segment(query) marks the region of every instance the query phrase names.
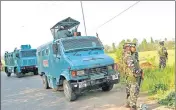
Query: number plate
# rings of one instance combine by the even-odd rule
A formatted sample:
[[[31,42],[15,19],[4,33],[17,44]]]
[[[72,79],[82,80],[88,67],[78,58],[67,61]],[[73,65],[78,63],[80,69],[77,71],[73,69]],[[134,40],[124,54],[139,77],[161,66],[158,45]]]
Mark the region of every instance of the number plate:
[[[113,80],[118,79],[118,75],[112,75],[112,78]]]
[[[82,81],[84,82],[79,82],[79,88],[82,88],[87,86],[86,81]]]

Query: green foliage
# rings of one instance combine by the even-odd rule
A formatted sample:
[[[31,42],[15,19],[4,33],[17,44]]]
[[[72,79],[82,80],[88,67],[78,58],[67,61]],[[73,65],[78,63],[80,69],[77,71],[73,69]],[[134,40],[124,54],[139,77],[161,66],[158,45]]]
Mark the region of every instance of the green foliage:
[[[173,92],[169,92],[169,94],[164,98],[159,100],[159,104],[165,105],[168,106],[175,107],[175,99],[176,95],[175,91],[171,91]]]
[[[168,105],[170,105],[168,106],[173,105],[173,96],[176,97],[173,94],[163,97],[166,93],[171,90],[173,90],[174,86],[174,64],[173,66],[169,66],[162,70],[158,69],[150,69],[144,70],[145,75],[141,90],[143,91],[147,91],[149,95],[150,95],[154,96],[155,94],[155,98],[158,99],[158,100],[160,104]],[[164,98],[162,100],[161,97],[162,97]]]
[[[146,39],[144,38],[140,45],[139,46],[139,51],[148,51],[149,49],[148,48],[148,44]]]
[[[131,42],[131,39],[127,39],[126,42]]]
[[[146,57],[146,61],[150,63],[154,66],[156,66],[157,65],[155,61],[156,61],[156,56],[152,56],[154,57]]]
[[[120,51],[119,49],[122,49],[121,46],[122,45],[126,42],[133,42],[137,44],[137,49],[139,52],[150,51],[154,51],[154,50],[156,51],[158,49],[159,45],[159,40],[153,40],[152,36],[150,42],[146,42],[148,41],[144,38],[142,42],[140,44],[136,38],[133,38],[133,40],[129,39],[125,40],[122,40],[117,46],[116,48],[115,43],[112,43],[112,46],[105,45],[105,52],[108,53],[112,53],[118,51],[117,54],[117,55],[122,53]],[[165,46],[168,50],[171,49],[175,49],[175,41],[173,40],[168,41],[166,37],[165,40]],[[120,58],[120,56],[116,56],[119,58]]]
[[[154,42],[153,38],[151,36],[151,44],[155,43]]]
[[[132,42],[137,44],[138,42],[138,41],[135,37]]]
[[[122,40],[119,44],[116,50],[116,54],[115,52],[116,56],[117,60],[118,58],[118,61],[121,61],[123,49],[123,46],[125,42],[125,40]]]
[[[112,43],[112,51],[115,52],[116,50],[115,43]]]
[[[159,91],[163,91],[161,92],[165,93],[163,92],[168,90],[168,85],[163,83],[160,83],[156,84],[153,86],[154,85],[151,86],[150,84],[150,90],[147,92],[151,95],[155,94]]]
[[[144,70],[145,76],[145,78],[142,85],[142,90],[145,91],[150,91],[150,90],[152,91],[157,89],[161,89],[161,87],[164,91],[165,90],[165,86],[166,86],[170,87],[174,82],[174,66],[170,66],[172,67],[167,67],[163,70],[157,69],[148,69]]]
[[[104,49],[106,53],[110,53],[111,51],[111,47],[107,45],[104,45]]]

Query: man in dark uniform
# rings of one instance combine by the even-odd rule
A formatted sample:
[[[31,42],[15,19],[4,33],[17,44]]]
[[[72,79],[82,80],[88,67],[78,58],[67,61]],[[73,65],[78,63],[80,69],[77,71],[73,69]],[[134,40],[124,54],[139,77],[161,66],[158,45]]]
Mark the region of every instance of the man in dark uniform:
[[[165,68],[166,66],[166,61],[168,58],[168,53],[166,47],[164,47],[164,41],[160,41],[162,42],[159,42],[160,46],[158,51],[159,57],[159,68]]]

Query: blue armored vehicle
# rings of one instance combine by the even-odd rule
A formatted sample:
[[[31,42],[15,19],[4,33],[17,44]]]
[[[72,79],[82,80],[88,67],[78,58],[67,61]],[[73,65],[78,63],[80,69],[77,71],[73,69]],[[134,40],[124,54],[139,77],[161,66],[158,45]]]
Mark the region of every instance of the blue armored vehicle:
[[[104,48],[101,42],[98,37],[92,36],[81,36],[81,33],[77,31],[79,24],[81,23],[69,17],[59,22],[51,28],[51,30],[54,40],[43,45],[37,48],[37,55],[39,74],[41,75],[45,89],[51,88],[55,90],[64,90],[65,97],[70,101],[76,100],[77,96],[82,92],[92,89],[102,88],[103,91],[110,91],[113,87],[113,85],[119,83],[120,78],[119,73],[115,71],[114,60],[110,57],[104,53]]]
[[[4,58],[5,60],[5,71],[8,77],[11,76],[11,72],[12,73],[16,74],[18,78],[22,77],[26,73],[30,72],[34,72],[34,75],[38,75],[38,67],[36,66],[37,64],[36,49],[31,49],[31,46],[29,45],[21,45],[21,49],[19,49],[15,48],[13,52],[5,52]]]

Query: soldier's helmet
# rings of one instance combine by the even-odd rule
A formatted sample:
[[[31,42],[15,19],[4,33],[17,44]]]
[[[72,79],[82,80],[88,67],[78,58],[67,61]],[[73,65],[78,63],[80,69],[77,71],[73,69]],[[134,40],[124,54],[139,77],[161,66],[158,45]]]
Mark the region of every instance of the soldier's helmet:
[[[130,50],[132,52],[136,52],[136,43],[128,42],[126,43],[125,43],[123,47],[124,51]]]
[[[164,45],[164,41],[160,41],[159,44],[163,46]]]

